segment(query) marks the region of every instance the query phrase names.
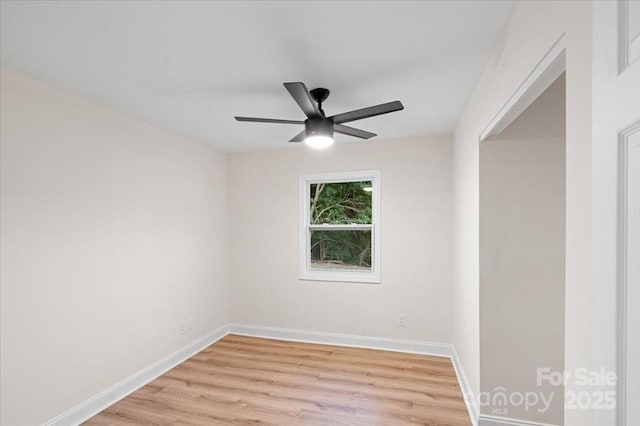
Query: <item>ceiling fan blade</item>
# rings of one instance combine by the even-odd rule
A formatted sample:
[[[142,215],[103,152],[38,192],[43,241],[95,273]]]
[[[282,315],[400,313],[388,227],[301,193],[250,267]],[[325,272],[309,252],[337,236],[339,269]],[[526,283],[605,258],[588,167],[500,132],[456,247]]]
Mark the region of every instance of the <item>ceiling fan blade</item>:
[[[400,101],[395,101],[387,103],[378,105],[344,113],[335,115],[330,117],[337,124],[353,121],[396,111],[405,109]]]
[[[305,138],[305,129],[298,134],[292,138],[289,142],[302,142]]]
[[[306,86],[301,82],[288,82],[283,84],[308,118],[319,118],[323,117],[316,103],[312,98]]]
[[[265,118],[244,117],[240,117],[236,116],[235,119],[242,122],[259,122],[268,123],[291,124],[304,124],[304,121],[294,120],[275,119]]]
[[[334,132],[364,139],[368,139],[377,135],[370,132],[355,128],[339,124],[334,124]]]

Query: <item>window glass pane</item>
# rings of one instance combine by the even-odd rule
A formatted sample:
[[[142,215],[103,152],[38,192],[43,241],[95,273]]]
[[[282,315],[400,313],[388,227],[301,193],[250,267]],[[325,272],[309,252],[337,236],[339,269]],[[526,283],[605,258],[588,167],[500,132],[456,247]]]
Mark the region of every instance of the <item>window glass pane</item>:
[[[310,214],[309,216],[311,224],[372,224],[372,181],[360,181],[358,182],[330,183],[315,183],[310,185]]]
[[[351,270],[368,272],[371,271],[371,261],[372,257],[371,242],[371,229],[365,230],[314,230],[310,231],[311,257],[311,269],[322,270]]]

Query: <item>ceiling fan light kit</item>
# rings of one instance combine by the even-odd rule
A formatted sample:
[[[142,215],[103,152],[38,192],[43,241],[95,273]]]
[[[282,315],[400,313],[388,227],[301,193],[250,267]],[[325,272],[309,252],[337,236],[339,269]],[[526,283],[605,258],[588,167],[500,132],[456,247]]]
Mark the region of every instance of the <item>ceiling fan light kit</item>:
[[[355,128],[343,125],[345,123],[405,109],[400,101],[396,101],[326,117],[321,104],[328,98],[330,91],[324,88],[318,88],[308,91],[303,82],[292,82],[283,84],[308,118],[304,121],[246,117],[235,116],[236,121],[287,124],[304,124],[305,129],[292,138],[289,142],[300,142],[304,140],[308,146],[319,149],[326,148],[334,143],[333,133],[339,133],[367,140],[377,135],[376,134]]]
[[[334,124],[332,120],[324,118],[315,118],[313,119],[309,119],[305,121],[305,138],[304,140],[307,145],[313,148],[320,149],[328,147],[334,143],[333,135],[334,131]]]
[[[304,141],[310,147],[316,149],[322,149],[327,148],[332,145],[333,145],[334,141],[333,137],[317,135],[315,136],[307,136]]]

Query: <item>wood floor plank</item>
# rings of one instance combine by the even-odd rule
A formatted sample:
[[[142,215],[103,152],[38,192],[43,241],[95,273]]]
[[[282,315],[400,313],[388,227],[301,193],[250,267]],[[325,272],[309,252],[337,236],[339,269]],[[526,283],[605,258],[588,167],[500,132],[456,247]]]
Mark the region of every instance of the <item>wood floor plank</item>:
[[[394,425],[467,426],[471,424],[451,361],[447,358],[365,349],[274,340],[235,335],[229,335],[87,421],[85,425],[225,425],[248,424],[277,425],[334,425],[355,426]]]

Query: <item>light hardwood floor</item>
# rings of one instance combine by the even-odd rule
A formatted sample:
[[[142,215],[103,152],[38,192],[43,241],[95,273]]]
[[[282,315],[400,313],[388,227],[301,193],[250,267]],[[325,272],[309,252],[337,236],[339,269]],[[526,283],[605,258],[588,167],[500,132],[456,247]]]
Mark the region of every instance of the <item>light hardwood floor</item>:
[[[445,358],[365,349],[291,342],[234,335],[228,335],[157,379],[87,421],[86,425],[175,424],[217,425],[244,424],[295,425],[400,425],[467,426],[470,422],[451,361]]]

